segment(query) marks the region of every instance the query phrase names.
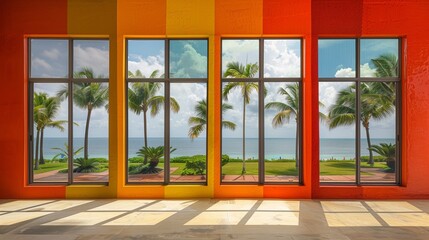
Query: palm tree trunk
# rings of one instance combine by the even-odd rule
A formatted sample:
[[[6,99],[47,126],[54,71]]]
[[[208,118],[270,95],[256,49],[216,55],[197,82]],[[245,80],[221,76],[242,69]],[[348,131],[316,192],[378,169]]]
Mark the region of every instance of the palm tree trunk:
[[[245,159],[245,121],[246,107],[245,100],[243,96],[243,151],[242,168],[242,174],[243,176],[246,172]]]
[[[144,145],[147,149],[147,115],[146,111],[143,111],[144,119]],[[148,157],[144,156],[144,161],[143,163],[144,165],[147,164],[147,158]]]
[[[85,130],[84,147],[84,159],[88,159],[88,140],[89,128],[90,120],[92,109],[90,106],[88,108],[86,124]]]
[[[298,120],[296,120],[296,151],[295,149],[296,153],[296,167],[298,170],[299,164],[299,135]]]
[[[34,170],[38,170],[39,168],[38,153],[39,155],[39,143],[40,131],[41,130],[37,129],[36,140],[36,150],[34,162],[35,162]]]
[[[40,154],[39,163],[41,164],[45,164],[45,161],[43,155],[43,146],[44,132],[44,128],[42,128],[40,132]]]
[[[368,164],[372,165],[371,166],[371,168],[374,164],[374,161],[372,151],[370,148],[371,147],[371,143],[369,129],[369,123],[365,123],[363,124],[366,132],[367,143],[369,152],[369,157]]]

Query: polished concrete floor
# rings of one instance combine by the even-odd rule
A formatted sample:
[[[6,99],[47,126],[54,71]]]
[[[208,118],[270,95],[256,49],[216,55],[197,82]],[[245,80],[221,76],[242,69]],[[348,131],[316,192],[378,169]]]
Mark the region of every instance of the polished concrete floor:
[[[203,199],[188,199],[186,200],[0,200],[0,239],[58,239],[62,240],[75,239],[243,239],[274,239],[297,240],[328,239],[340,240],[355,239],[363,240],[374,239],[381,240],[386,239],[429,240],[429,200],[367,201],[340,201],[245,199],[225,200]]]

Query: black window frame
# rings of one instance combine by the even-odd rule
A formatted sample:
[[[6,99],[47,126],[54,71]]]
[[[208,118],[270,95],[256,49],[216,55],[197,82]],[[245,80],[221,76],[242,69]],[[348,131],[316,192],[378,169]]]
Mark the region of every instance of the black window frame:
[[[27,68],[28,88],[27,90],[28,94],[28,151],[28,184],[33,185],[104,185],[109,186],[110,166],[108,170],[108,180],[104,182],[99,181],[95,182],[91,181],[79,182],[81,181],[75,182],[73,176],[73,164],[74,160],[73,151],[73,85],[76,83],[90,83],[94,82],[110,84],[110,38],[88,38],[84,37],[80,38],[66,37],[31,37],[27,39],[27,50],[28,64]],[[67,96],[68,110],[67,128],[68,134],[68,157],[68,176],[67,181],[61,182],[35,182],[34,179],[33,158],[34,154],[33,150],[34,140],[33,108],[34,86],[37,83],[48,83],[67,84],[68,88],[68,98]],[[47,78],[31,77],[31,68],[32,64],[31,57],[31,40],[64,40],[68,42],[68,73],[66,78],[57,78],[59,77]],[[86,78],[73,78],[74,62],[74,40],[78,41],[83,40],[92,41],[100,40],[109,42],[109,78],[94,78],[90,79]],[[110,135],[108,131],[107,140],[109,146]],[[110,165],[110,157],[108,157],[109,167]]]
[[[206,127],[206,145],[205,143],[206,168],[205,181],[195,182],[178,182],[170,181],[170,130],[171,125],[170,122],[170,104],[171,90],[170,92],[171,83],[202,83],[206,84],[206,89],[207,113],[208,115],[209,103],[208,94],[210,53],[209,48],[209,38],[125,38],[125,69],[124,73],[125,85],[125,152],[125,184],[130,185],[203,185],[207,186],[209,173],[208,164],[208,134],[210,126],[207,122]],[[168,171],[164,171],[164,181],[156,182],[129,182],[129,138],[128,89],[129,84],[134,82],[159,82],[164,84],[164,96],[165,100],[163,109],[164,111],[164,169],[168,169]],[[170,42],[180,40],[187,41],[198,40],[205,40],[207,44],[207,73],[206,78],[170,78]],[[139,41],[137,40],[148,41],[164,41],[164,78],[128,78],[128,67],[129,41]]]
[[[302,37],[242,37],[221,37],[220,42],[220,56],[220,91],[222,91],[224,83],[231,82],[244,82],[246,81],[258,83],[258,181],[253,182],[237,181],[223,181],[222,175],[222,159],[219,159],[220,171],[220,175],[219,177],[221,185],[300,185],[304,185],[303,171],[304,167],[303,160],[303,106],[304,102],[303,91],[304,61],[303,52],[304,54],[304,41]],[[299,159],[297,159],[298,168],[298,181],[288,182],[290,181],[281,181],[277,182],[271,181],[265,181],[265,114],[264,89],[262,86],[266,83],[299,83],[299,109],[297,129],[300,138],[298,142],[299,146]],[[259,60],[258,64],[259,70],[258,77],[250,78],[223,78],[223,60],[222,56],[223,50],[223,40],[259,40]],[[264,77],[264,40],[300,40],[300,77],[272,77],[268,78]],[[223,153],[223,128],[219,127],[221,150],[220,157]],[[222,106],[223,100],[221,96],[219,104]],[[222,122],[223,116],[222,111],[221,112],[220,118]]]
[[[359,118],[356,118],[355,125],[355,162],[356,170],[354,182],[326,182],[320,181],[320,169],[319,172],[319,184],[323,186],[348,185],[357,186],[398,186],[402,185],[402,148],[401,144],[402,134],[402,77],[402,37],[337,37],[319,37],[318,40],[355,40],[355,64],[356,72],[355,77],[329,78],[318,78],[318,84],[324,82],[326,83],[333,82],[354,83],[356,87],[356,115],[360,115],[361,109],[361,83],[370,82],[391,82],[395,83],[396,93],[395,106],[395,134],[396,154],[395,177],[395,182],[361,181],[361,141],[361,122]],[[360,77],[360,67],[361,61],[360,57],[361,49],[361,40],[398,40],[398,68],[397,77]],[[320,144],[319,146],[319,154],[320,152]],[[318,162],[320,165],[320,158]]]

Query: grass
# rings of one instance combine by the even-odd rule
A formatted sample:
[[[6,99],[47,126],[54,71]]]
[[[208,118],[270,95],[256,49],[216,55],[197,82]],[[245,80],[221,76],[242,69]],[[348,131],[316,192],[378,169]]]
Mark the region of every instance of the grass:
[[[34,173],[37,174],[43,173],[51,171],[58,170],[66,169],[68,168],[68,164],[67,163],[51,162],[47,162],[44,164],[39,165],[39,169],[38,170],[34,170]]]
[[[330,175],[355,175],[355,161],[337,161],[320,161],[320,171],[321,175],[325,176]],[[295,166],[295,162],[287,161],[266,161],[265,166],[265,175],[278,175],[297,176],[298,174],[297,170]],[[228,175],[241,175],[242,166],[242,162],[239,161],[230,162],[222,167],[222,173]],[[258,175],[258,163],[255,161],[246,162],[246,175]],[[182,171],[185,166],[185,163],[178,163],[174,162],[169,164],[173,168],[179,168],[170,174],[174,175],[181,175]],[[385,162],[375,162],[373,168],[384,169],[388,169]],[[365,162],[361,162],[361,168],[370,168],[370,166]],[[139,165],[139,163],[129,163],[129,166],[134,166]],[[371,175],[371,173],[362,172],[361,175]],[[161,163],[157,166],[163,167],[163,163]]]
[[[53,162],[49,160],[44,160],[47,162],[44,164],[39,165],[39,169],[38,170],[34,170],[34,174],[39,174],[47,172],[56,170],[60,170],[61,173],[67,173],[68,165],[68,163],[67,162],[61,163],[63,162]],[[99,159],[100,161],[97,171],[94,172],[103,172],[108,170],[108,161],[105,159]]]

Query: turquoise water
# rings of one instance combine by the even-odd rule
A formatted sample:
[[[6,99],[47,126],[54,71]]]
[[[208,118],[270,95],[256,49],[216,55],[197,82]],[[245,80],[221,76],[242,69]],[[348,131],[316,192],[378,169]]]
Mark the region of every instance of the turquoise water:
[[[320,159],[353,159],[355,154],[355,143],[354,139],[320,139]],[[295,159],[295,139],[266,138],[265,141],[265,158],[273,160],[282,158]],[[170,145],[176,149],[171,155],[171,157],[184,156],[189,156],[201,154],[205,154],[206,150],[206,138],[197,138],[192,141],[188,138],[171,138]],[[232,158],[242,158],[242,140],[239,138],[224,138],[222,142],[222,153],[227,154]],[[89,153],[90,157],[102,157],[107,158],[108,154],[108,143],[107,138],[89,138]],[[64,143],[67,142],[67,138],[45,138],[44,143],[44,156],[48,159],[60,152],[57,150],[53,150],[54,147],[64,147]],[[258,138],[248,138],[246,141],[246,159],[257,159],[258,153]],[[139,148],[143,146],[144,142],[144,138],[130,138],[128,143],[129,151],[129,157],[134,157]],[[162,146],[164,141],[163,138],[148,138],[148,146]],[[371,139],[372,144],[387,143],[394,143],[394,139],[379,139]],[[362,155],[368,155],[366,139],[361,139],[361,149]],[[84,142],[83,138],[75,138],[74,143],[74,148],[82,147]],[[82,150],[78,157],[84,156]]]

